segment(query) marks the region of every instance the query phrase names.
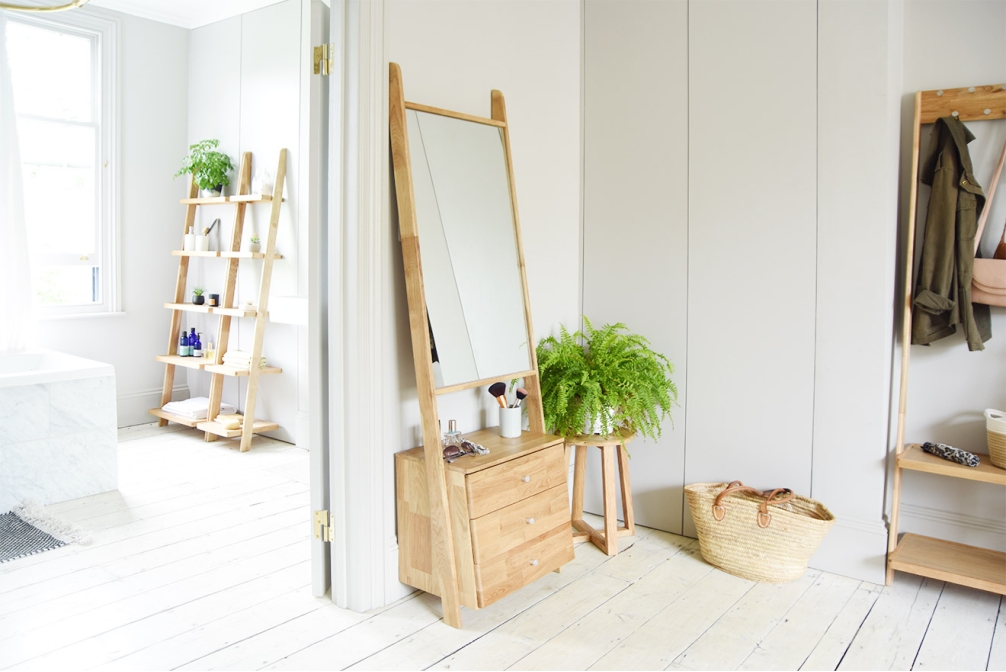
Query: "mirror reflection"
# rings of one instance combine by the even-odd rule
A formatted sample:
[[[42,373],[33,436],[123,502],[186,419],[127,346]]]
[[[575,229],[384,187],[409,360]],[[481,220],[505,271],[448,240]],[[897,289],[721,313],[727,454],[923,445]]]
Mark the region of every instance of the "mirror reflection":
[[[441,387],[525,371],[531,366],[512,205],[501,129],[493,126],[415,110],[406,110],[408,134],[425,297],[432,339],[435,385]]]

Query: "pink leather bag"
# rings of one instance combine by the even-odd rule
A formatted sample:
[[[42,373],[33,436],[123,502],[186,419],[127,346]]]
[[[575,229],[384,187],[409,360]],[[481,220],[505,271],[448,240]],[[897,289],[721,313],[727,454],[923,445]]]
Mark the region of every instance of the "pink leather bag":
[[[1006,260],[977,258],[976,255],[972,280],[971,297],[972,303],[978,303],[1006,307]],[[1006,145],[1005,143],[990,185],[984,209],[979,220],[975,241],[975,253],[977,254],[984,228],[990,212],[994,194],[1006,159]]]

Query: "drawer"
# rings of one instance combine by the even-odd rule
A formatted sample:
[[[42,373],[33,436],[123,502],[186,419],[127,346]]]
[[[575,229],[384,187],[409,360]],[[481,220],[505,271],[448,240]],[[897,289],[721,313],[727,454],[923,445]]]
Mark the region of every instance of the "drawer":
[[[471,521],[472,542],[474,559],[476,564],[488,561],[560,525],[569,525],[570,515],[568,492],[567,485],[563,484]]]
[[[562,443],[466,476],[470,519],[478,518],[559,485],[566,486],[567,472],[563,443]]]
[[[507,553],[481,564],[475,564],[476,587],[480,609],[485,607],[505,596],[557,569],[574,558],[572,533],[569,524],[564,524],[528,541]]]

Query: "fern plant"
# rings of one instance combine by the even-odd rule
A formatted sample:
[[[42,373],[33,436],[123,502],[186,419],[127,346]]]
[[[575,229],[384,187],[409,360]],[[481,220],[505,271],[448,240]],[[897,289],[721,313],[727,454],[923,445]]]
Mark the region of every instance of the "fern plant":
[[[605,427],[614,427],[617,432],[631,431],[652,439],[660,438],[662,420],[671,417],[671,407],[677,402],[678,392],[671,378],[674,366],[665,356],[653,351],[645,337],[630,333],[623,323],[610,324],[595,330],[589,319],[584,316],[584,331],[571,333],[561,325],[559,339],[552,336],[542,339],[536,349],[546,427],[548,431],[564,436],[577,435],[600,420]]]

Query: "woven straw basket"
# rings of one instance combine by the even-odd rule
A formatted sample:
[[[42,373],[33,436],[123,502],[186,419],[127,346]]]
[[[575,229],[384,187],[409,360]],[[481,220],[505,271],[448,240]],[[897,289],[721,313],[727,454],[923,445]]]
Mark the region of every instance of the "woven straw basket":
[[[730,483],[699,483],[686,486],[685,491],[698,534],[702,556],[709,563],[731,574],[751,580],[765,582],[785,582],[800,578],[806,571],[808,562],[835,521],[834,515],[822,504],[814,500],[796,495],[784,488],[765,493],[736,482]]]
[[[995,466],[1006,470],[1006,413],[992,409],[987,409],[985,412],[987,431],[989,455],[991,463]]]

